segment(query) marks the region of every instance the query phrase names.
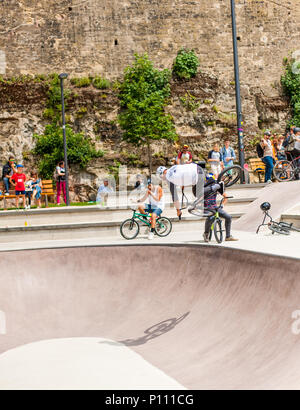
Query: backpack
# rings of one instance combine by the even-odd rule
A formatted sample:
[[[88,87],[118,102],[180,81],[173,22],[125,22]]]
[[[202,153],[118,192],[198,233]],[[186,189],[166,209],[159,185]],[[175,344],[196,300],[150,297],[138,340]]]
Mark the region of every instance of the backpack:
[[[289,135],[284,141],[282,145],[283,145],[283,147],[287,149],[292,142],[291,139],[291,135]]]
[[[263,158],[264,156],[264,150],[259,142],[256,146],[256,148],[257,154],[259,158]]]

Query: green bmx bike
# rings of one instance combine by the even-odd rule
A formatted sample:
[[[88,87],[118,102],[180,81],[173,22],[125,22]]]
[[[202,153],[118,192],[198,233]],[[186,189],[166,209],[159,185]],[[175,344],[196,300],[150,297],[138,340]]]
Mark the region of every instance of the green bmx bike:
[[[133,209],[133,214],[132,218],[125,220],[122,224],[120,228],[120,232],[123,237],[127,240],[133,240],[139,235],[141,227],[145,226],[151,229],[151,220],[152,214],[142,214]],[[155,234],[161,237],[165,237],[169,235],[172,231],[172,224],[171,220],[163,216],[156,219]]]

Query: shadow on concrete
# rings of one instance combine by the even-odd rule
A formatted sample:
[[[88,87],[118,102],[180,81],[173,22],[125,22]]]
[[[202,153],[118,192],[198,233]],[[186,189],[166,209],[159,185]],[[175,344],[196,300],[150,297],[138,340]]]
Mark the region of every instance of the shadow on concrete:
[[[178,318],[171,318],[158,323],[158,324],[152,326],[144,331],[144,335],[138,338],[134,339],[128,339],[116,342],[111,342],[107,341],[103,342],[99,342],[99,344],[107,344],[115,346],[137,346],[145,344],[151,340],[161,336],[168,332],[172,330],[188,316],[191,312],[188,312]]]

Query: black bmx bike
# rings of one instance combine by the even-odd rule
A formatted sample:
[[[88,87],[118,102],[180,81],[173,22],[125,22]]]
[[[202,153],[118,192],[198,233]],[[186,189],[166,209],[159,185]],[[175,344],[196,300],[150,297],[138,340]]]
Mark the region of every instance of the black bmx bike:
[[[209,243],[212,239],[213,233],[217,243],[221,244],[223,242],[224,238],[224,234],[225,230],[223,228],[223,223],[221,218],[219,212],[222,207],[225,200],[223,197],[219,205],[216,209],[212,210],[206,210],[204,216],[209,217],[207,218],[213,217],[213,219],[212,223],[208,237],[208,241]],[[234,197],[228,197],[225,199],[230,199]]]
[[[234,165],[227,168],[222,171],[217,178],[216,183],[220,183],[223,182],[225,188],[229,188],[242,180],[244,173],[243,169],[238,165]],[[188,208],[189,213],[195,216],[202,217],[204,212],[202,204],[204,198],[198,198],[194,201],[190,203],[185,193],[183,188],[182,195],[181,210]]]
[[[277,181],[282,182],[286,182],[294,180],[298,177],[300,176],[300,167],[299,165],[300,157],[296,157],[298,158],[294,158],[291,160],[283,160],[277,161],[275,165],[273,170],[273,174]],[[292,158],[292,154],[289,152],[286,153]]]

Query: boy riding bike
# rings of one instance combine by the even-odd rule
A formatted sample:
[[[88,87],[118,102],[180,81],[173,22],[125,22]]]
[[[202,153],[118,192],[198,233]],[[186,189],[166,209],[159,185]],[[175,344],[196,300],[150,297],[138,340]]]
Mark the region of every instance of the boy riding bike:
[[[217,210],[218,206],[217,203],[217,198],[218,194],[222,195],[224,198],[223,204],[225,205],[227,201],[227,195],[225,192],[225,187],[223,182],[217,183],[213,176],[214,175],[207,175],[205,185],[206,189],[206,193],[204,199],[204,210],[212,213],[211,215],[207,217],[205,225],[205,231],[203,235],[205,242],[209,242],[209,235],[211,227],[214,221],[213,211]],[[231,235],[231,231],[232,217],[228,214],[224,210],[222,206],[218,211],[220,217],[225,219],[226,238],[225,241],[238,241]]]
[[[156,186],[150,181],[148,181],[148,188],[146,193],[144,197],[137,202],[145,202],[148,198],[148,200],[144,207],[142,204],[138,209],[141,214],[146,215],[150,212],[152,214],[151,221],[151,229],[148,236],[148,239],[151,240],[154,238],[156,223],[157,218],[160,217],[165,207],[165,202],[163,190],[160,186]]]

